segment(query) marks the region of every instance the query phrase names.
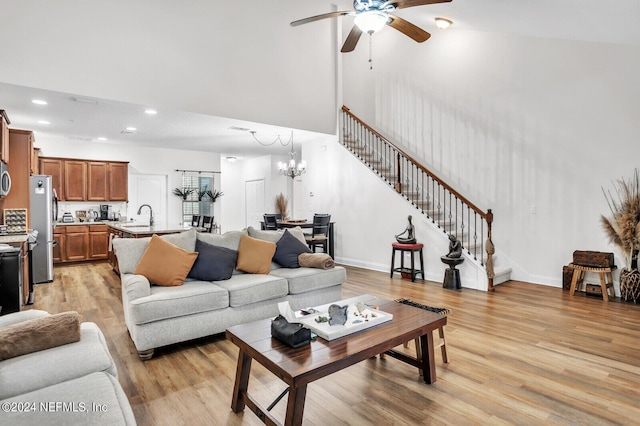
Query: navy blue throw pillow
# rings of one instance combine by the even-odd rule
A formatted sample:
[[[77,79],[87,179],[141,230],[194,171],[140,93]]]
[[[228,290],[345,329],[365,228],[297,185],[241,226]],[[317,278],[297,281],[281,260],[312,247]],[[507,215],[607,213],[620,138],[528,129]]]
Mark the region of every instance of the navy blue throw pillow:
[[[310,253],[311,251],[306,244],[302,243],[299,239],[292,235],[286,228],[282,236],[276,243],[276,251],[273,258],[274,261],[283,267],[290,268],[299,268],[300,266],[298,262],[298,256],[303,253]]]
[[[195,251],[198,252],[198,256],[188,275],[189,278],[205,281],[217,281],[230,279],[235,268],[237,257],[237,251],[223,247],[210,244],[196,239]]]

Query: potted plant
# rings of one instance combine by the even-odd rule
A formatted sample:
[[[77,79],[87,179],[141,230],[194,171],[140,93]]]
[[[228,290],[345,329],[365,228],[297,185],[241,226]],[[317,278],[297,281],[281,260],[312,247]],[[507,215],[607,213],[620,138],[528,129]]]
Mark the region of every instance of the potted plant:
[[[287,209],[288,201],[281,192],[280,194],[276,196],[275,203],[275,205],[276,213],[280,214],[283,220],[285,220],[288,218],[287,213]]]
[[[173,193],[175,195],[180,197],[184,200],[186,200],[188,196],[194,192],[195,190],[192,188],[174,188]]]
[[[610,218],[601,215],[601,222],[609,241],[615,245],[621,252],[625,265],[620,274],[620,290],[621,296],[625,301],[631,299],[635,302],[640,298],[640,274],[637,265],[638,252],[640,248],[640,175],[637,168],[632,179],[627,180],[623,179],[614,182],[615,193],[602,189],[612,214]]]
[[[223,194],[223,192],[215,189],[211,190],[207,190],[206,193],[206,194],[211,200],[211,201],[215,203],[216,199],[222,196]]]
[[[197,193],[198,197],[198,201],[202,201],[202,200],[205,195],[207,195],[208,189],[208,185],[205,185],[203,188],[198,190]]]

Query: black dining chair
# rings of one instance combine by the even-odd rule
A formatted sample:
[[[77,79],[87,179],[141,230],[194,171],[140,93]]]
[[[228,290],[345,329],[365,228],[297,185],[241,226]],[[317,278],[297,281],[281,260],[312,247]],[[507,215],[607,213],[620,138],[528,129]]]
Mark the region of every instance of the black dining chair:
[[[202,232],[211,233],[213,228],[214,218],[213,216],[202,216],[202,226],[205,230]]]
[[[276,230],[278,229],[277,222],[277,215],[275,214],[265,214],[263,215],[265,230]]]
[[[326,254],[328,251],[327,245],[328,241],[329,230],[331,215],[329,214],[314,214],[313,221],[312,234],[305,234],[305,239],[310,249],[314,252],[316,251],[316,247],[321,247]]]
[[[200,215],[193,215],[192,217],[192,221],[191,226],[194,227],[201,227],[202,221],[202,216]]]

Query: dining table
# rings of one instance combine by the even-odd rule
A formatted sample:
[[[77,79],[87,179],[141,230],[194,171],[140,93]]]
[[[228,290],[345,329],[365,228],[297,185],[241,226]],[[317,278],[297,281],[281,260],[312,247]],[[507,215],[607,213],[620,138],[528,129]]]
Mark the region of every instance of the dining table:
[[[278,229],[294,228],[299,226],[303,229],[313,229],[313,221],[309,221],[302,219],[294,219],[292,220],[281,220],[277,221],[277,225]],[[331,257],[335,259],[334,254],[334,226],[335,222],[331,221],[329,224],[327,245],[328,253]],[[262,231],[266,229],[264,221],[260,221]]]

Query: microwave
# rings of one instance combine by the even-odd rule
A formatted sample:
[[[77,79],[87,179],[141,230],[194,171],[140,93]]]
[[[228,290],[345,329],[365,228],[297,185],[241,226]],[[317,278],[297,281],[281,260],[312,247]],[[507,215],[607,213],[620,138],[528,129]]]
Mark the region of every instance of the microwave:
[[[11,187],[11,179],[8,171],[8,167],[6,163],[0,161],[0,198],[8,195],[10,191]]]

